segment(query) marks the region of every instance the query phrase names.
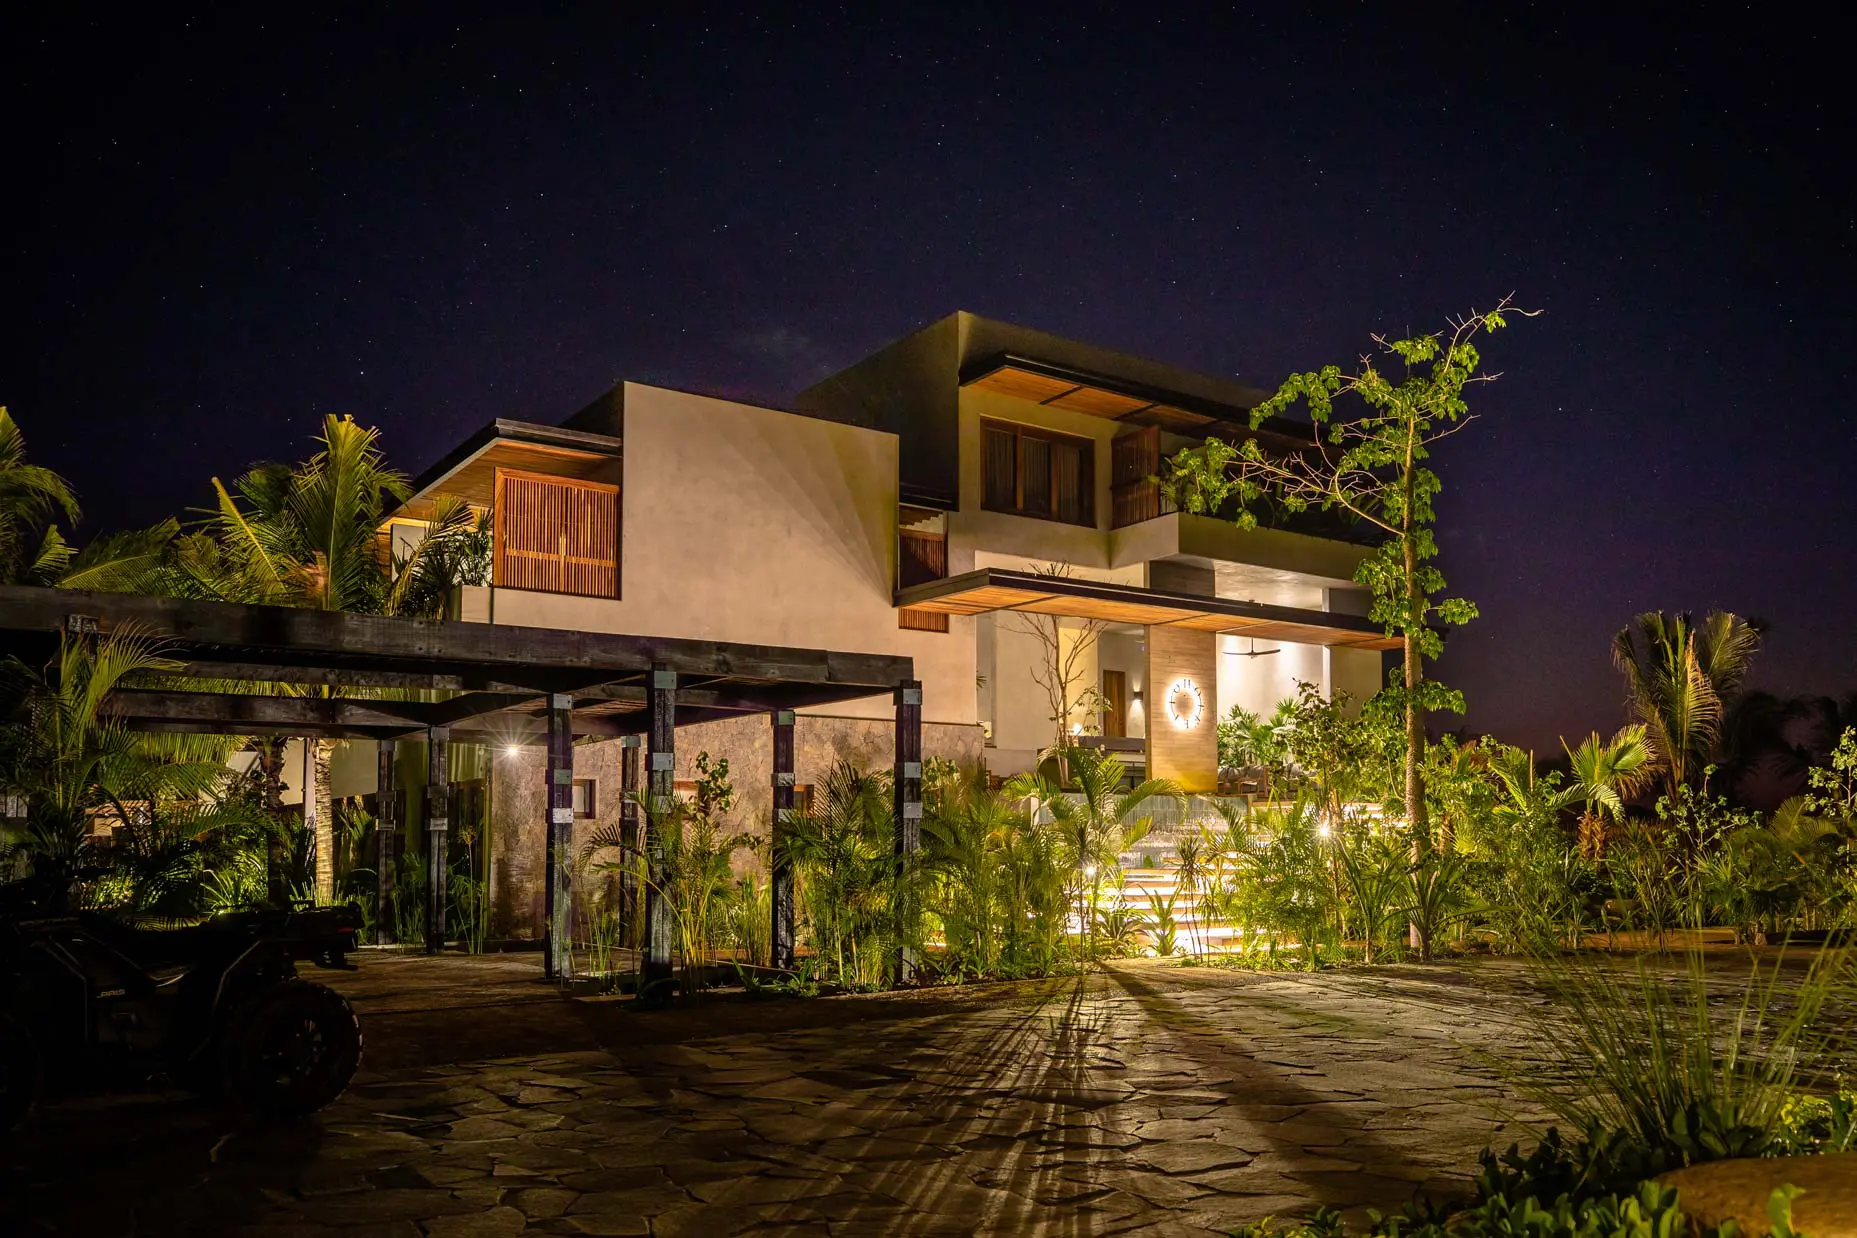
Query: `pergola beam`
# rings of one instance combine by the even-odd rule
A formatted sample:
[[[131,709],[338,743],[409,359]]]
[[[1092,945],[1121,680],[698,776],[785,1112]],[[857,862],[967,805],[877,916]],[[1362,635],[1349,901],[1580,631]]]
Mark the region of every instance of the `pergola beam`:
[[[190,663],[225,662],[247,668],[263,667],[459,675],[461,681],[472,673],[536,691],[570,691],[558,678],[575,673],[599,683],[660,665],[684,675],[756,679],[888,690],[900,660],[892,656],[672,638],[450,621],[429,621],[328,611],[25,586],[0,586],[0,629],[51,634],[70,629],[73,619],[94,620],[98,632],[131,625],[164,641]]]

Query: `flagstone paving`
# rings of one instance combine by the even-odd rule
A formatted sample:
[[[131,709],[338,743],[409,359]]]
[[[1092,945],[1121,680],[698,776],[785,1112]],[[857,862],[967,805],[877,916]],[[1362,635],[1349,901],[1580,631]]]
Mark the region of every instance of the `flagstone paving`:
[[[0,1232],[288,1236],[711,1235],[1206,1234],[1323,1205],[1397,1207],[1419,1190],[1442,1196],[1462,1189],[1480,1148],[1525,1137],[1515,1103],[1486,1060],[1521,1043],[1513,1017],[1528,998],[1512,970],[1495,961],[1303,975],[1119,963],[1087,977],[906,994],[779,1002],[713,999],[649,1013],[616,1001],[563,1001],[534,980],[535,956],[433,959],[378,955],[338,981],[356,1001],[369,1040],[366,1070],[348,1096],[313,1120],[283,1129],[239,1125],[219,1110],[170,1093],[57,1105],[9,1157],[0,1185]]]

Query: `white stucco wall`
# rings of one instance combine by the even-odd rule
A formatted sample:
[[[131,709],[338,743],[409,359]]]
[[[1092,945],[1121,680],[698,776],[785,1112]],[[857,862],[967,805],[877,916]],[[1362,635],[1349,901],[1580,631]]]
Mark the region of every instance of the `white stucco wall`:
[[[1328,692],[1327,650],[1320,646],[1267,641],[1252,642],[1238,636],[1224,635],[1218,639],[1218,716],[1227,715],[1234,703],[1258,714],[1268,715],[1282,699],[1296,696],[1298,680],[1311,683]],[[1254,647],[1259,651],[1275,648],[1277,653],[1257,657],[1242,656]]]
[[[911,656],[924,687],[925,720],[972,724],[976,713],[974,620],[955,616],[948,634],[899,631],[893,603],[898,440],[892,434],[686,393],[627,383],[624,394],[624,477],[621,501],[621,599],[597,599],[500,589],[492,597],[494,622]],[[888,695],[829,707],[837,715],[891,717]]]
[[[1357,707],[1385,686],[1382,657],[1380,651],[1342,648],[1330,649],[1330,691],[1348,693]]]
[[[1034,562],[1062,561],[1084,568],[1109,568],[1110,442],[1122,427],[1113,421],[965,387],[959,395],[959,464],[960,510],[950,516],[950,572],[957,575],[976,566],[969,557],[977,549]],[[983,507],[983,455],[981,424],[983,418],[1037,427],[1095,441],[1095,527],[1072,525],[1050,520],[987,511]]]

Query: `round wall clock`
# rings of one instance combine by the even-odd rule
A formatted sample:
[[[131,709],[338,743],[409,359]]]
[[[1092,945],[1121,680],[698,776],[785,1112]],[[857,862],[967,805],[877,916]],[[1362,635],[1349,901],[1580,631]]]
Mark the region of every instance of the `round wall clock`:
[[[1170,721],[1178,729],[1191,729],[1197,726],[1203,716],[1203,699],[1201,691],[1192,679],[1184,677],[1175,681],[1167,690],[1166,707]]]

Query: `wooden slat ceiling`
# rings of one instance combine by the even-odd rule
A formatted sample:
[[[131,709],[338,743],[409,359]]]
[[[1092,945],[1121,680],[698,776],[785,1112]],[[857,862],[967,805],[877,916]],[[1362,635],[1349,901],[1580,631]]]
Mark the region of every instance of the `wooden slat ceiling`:
[[[1010,365],[1004,365],[965,385],[971,388],[1115,421],[1150,422],[1176,428],[1189,428],[1213,424],[1216,418],[1170,405],[1154,402],[1098,386],[1079,384]]]
[[[1398,642],[1377,630],[1369,631],[1322,622],[1321,612],[1308,612],[1309,619],[1286,619],[1199,609],[1187,597],[1161,595],[1151,602],[1135,596],[1149,591],[1115,586],[1115,597],[1079,596],[1074,587],[1081,582],[1065,581],[1069,589],[1043,590],[1036,587],[993,583],[987,571],[973,573],[977,582],[969,588],[954,587],[938,596],[920,596],[933,588],[919,585],[897,600],[909,609],[968,616],[1003,610],[1054,615],[1146,626],[1174,626],[1211,633],[1240,633],[1251,638],[1294,643],[1379,650],[1397,648]]]
[[[428,518],[433,500],[441,495],[456,495],[478,508],[488,509],[494,504],[496,470],[500,468],[572,479],[618,483],[620,460],[609,454],[579,451],[549,445],[497,439],[449,475],[395,513],[415,519]]]

